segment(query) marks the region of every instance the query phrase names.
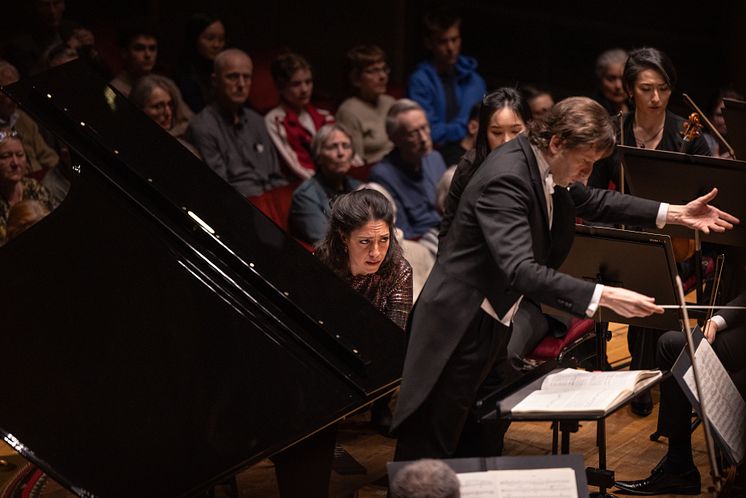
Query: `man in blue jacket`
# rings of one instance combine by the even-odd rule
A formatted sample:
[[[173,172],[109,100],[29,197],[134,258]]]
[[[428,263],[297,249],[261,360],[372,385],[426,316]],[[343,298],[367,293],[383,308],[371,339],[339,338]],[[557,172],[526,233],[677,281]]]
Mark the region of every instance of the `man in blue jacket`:
[[[424,20],[425,36],[424,45],[431,53],[430,59],[421,62],[409,79],[408,96],[424,108],[432,130],[432,141],[437,145],[460,141],[466,134],[470,109],[483,98],[486,88],[484,80],[476,71],[477,63],[474,58],[460,55],[461,45],[460,18],[452,13],[445,11],[437,11],[427,14]]]

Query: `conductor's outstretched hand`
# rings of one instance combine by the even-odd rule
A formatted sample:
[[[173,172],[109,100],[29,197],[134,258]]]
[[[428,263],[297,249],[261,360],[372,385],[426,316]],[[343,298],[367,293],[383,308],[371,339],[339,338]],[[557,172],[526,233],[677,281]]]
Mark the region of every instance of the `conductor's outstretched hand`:
[[[645,317],[657,313],[659,314],[664,312],[663,308],[655,304],[655,299],[624,288],[608,286],[604,286],[599,303],[599,305],[610,309],[619,315],[627,318],[638,317]]]
[[[670,205],[667,217],[667,223],[671,223],[686,226],[692,229],[708,234],[712,231],[717,232],[721,232],[732,229],[734,224],[740,223],[739,219],[732,215],[708,204],[717,196],[718,189],[714,188],[707,194],[695,199],[684,205]]]

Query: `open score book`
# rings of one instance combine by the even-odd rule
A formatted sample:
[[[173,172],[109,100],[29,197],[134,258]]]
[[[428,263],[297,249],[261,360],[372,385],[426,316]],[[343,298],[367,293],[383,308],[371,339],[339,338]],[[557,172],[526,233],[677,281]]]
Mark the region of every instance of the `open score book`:
[[[614,409],[622,402],[656,382],[663,375],[659,370],[603,371],[590,372],[572,369],[565,369],[546,376],[539,389],[529,394],[511,410],[511,414],[554,414],[586,416],[604,415]]]

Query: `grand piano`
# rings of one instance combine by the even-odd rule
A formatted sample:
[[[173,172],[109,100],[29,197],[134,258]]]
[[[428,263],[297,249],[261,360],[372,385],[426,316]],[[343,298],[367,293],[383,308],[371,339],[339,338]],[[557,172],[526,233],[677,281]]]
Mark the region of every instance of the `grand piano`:
[[[406,344],[402,331],[313,257],[181,145],[79,61],[1,89],[70,147],[76,158],[71,189],[59,207],[40,222],[0,249],[2,396],[0,435],[16,450],[70,490],[83,497],[195,496],[236,472],[303,440],[397,388]]]

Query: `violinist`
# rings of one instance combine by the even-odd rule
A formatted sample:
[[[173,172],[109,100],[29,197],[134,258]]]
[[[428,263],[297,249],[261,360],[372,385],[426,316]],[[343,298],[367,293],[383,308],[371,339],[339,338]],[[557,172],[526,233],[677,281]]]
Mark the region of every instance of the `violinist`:
[[[623,117],[619,143],[627,146],[708,156],[711,152],[703,136],[694,137],[686,144],[681,134],[686,120],[668,110],[668,104],[677,80],[677,74],[672,62],[666,54],[656,48],[641,48],[631,51],[625,65],[623,75],[624,88],[635,110]],[[628,344],[631,356],[630,369],[649,369],[654,367],[656,343],[663,331],[630,326],[628,332]],[[616,189],[620,181],[620,155],[618,151],[608,159],[597,163],[589,180],[589,185],[594,187]],[[631,401],[632,412],[641,416],[648,416],[652,411],[652,401],[649,390]],[[680,273],[685,272],[684,265],[680,265]]]

